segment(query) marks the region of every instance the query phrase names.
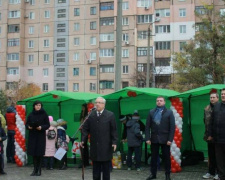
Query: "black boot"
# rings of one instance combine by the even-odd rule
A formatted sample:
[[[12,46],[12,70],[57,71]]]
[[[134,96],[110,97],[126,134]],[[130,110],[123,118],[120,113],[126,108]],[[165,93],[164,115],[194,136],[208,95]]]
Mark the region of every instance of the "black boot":
[[[146,180],[156,179],[156,175],[150,175]]]
[[[41,176],[42,160],[42,157],[38,157],[38,161],[37,170],[36,176]]]
[[[165,180],[171,180],[170,175],[171,174],[166,174],[166,176]]]
[[[33,172],[29,175],[32,176],[36,176],[37,170],[37,157],[33,156],[33,161],[34,167]]]

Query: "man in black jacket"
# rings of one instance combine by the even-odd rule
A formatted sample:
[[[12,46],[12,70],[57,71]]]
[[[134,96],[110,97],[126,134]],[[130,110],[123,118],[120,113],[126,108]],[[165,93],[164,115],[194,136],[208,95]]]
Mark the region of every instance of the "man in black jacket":
[[[146,180],[156,179],[157,169],[157,159],[159,155],[159,148],[161,147],[165,162],[165,170],[166,180],[170,180],[171,161],[170,160],[170,146],[173,140],[174,135],[175,131],[175,119],[172,111],[168,109],[166,109],[165,105],[165,101],[164,97],[160,96],[158,96],[156,101],[157,107],[150,111],[146,122],[146,143],[150,145],[151,145],[151,174]]]
[[[210,123],[209,128],[209,134],[208,141],[212,140],[213,139],[215,143],[215,147],[216,159],[217,166],[219,177],[220,180],[225,180],[225,87],[221,92],[221,98],[222,102],[216,104],[213,109]]]
[[[109,111],[105,109],[105,105],[106,101],[104,98],[100,97],[98,98],[97,98],[95,102],[96,106],[96,110],[92,111],[89,117],[86,121],[83,126],[82,133],[82,137],[81,148],[86,141],[87,141],[88,135],[89,133],[90,135],[90,155],[91,159],[93,162],[93,180],[101,180],[101,169],[103,172],[103,180],[110,180],[110,165],[109,165],[112,159],[112,152],[116,150],[118,137],[117,136],[117,131],[115,118],[114,113]]]

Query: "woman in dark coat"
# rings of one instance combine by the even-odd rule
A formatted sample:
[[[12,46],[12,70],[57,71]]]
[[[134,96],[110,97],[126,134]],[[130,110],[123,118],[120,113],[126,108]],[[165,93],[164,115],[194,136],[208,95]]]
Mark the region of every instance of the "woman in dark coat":
[[[49,120],[47,114],[43,108],[42,103],[39,101],[35,101],[33,105],[33,110],[29,115],[27,119],[26,126],[26,127],[29,131],[28,142],[28,149],[27,151],[28,155],[34,156],[33,157],[34,169],[31,175],[32,176],[40,176],[41,174],[42,157],[45,155],[46,137],[46,132],[45,132],[50,126]]]

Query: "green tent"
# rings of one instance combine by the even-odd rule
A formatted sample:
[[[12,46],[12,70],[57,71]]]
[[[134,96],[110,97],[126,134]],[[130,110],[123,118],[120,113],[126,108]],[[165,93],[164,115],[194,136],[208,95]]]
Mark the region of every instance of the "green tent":
[[[60,118],[62,118],[67,121],[68,126],[67,133],[70,136],[72,136],[78,128],[80,124],[80,115],[82,104],[90,102],[101,95],[92,93],[73,92],[51,91],[50,92],[44,93],[37,96],[25,99],[16,103],[19,105],[26,105],[26,115],[27,115],[31,112],[33,108],[32,106],[34,101],[39,100],[43,103],[43,106],[47,113],[49,115],[53,116],[54,120],[56,120]],[[69,157],[73,156],[72,155],[69,150],[68,157]],[[76,137],[80,137],[80,133],[78,133]]]
[[[213,85],[209,85],[202,87],[190,90],[180,94],[176,97],[179,97],[183,99],[184,105],[184,121],[185,123],[183,128],[186,129],[185,134],[183,132],[183,135],[187,137],[185,137],[185,144],[183,143],[182,145],[186,146],[185,149],[196,149],[196,150],[204,152],[206,158],[208,156],[207,153],[207,145],[205,141],[203,139],[205,129],[203,119],[204,113],[204,109],[209,103],[209,94],[212,89],[216,89],[219,94],[221,89],[225,88],[225,84],[211,84]]]

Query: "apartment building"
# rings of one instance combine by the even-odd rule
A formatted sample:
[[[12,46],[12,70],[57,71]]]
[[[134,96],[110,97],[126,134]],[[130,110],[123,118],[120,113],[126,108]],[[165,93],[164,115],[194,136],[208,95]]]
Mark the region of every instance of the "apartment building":
[[[91,92],[106,94],[114,91],[115,69],[116,39],[117,0],[4,0],[0,0],[0,88],[5,89],[11,89],[16,88],[16,83],[20,80],[39,85],[43,92],[53,90]],[[195,34],[198,30],[195,26],[200,24],[199,20],[195,15],[196,10],[204,15],[205,11],[203,4],[214,4],[216,9],[223,13],[225,9],[223,0],[191,0],[123,0],[122,7],[122,52],[121,65],[122,72],[121,87],[132,86],[145,87],[145,77],[147,69],[148,30],[149,26],[151,30],[150,45],[150,54],[151,68],[155,70],[150,72],[155,74],[155,82],[157,87],[166,87],[171,81],[171,77],[174,72],[172,67],[171,60],[173,53],[181,51],[184,44],[188,42]],[[156,18],[161,21],[154,22]]]

